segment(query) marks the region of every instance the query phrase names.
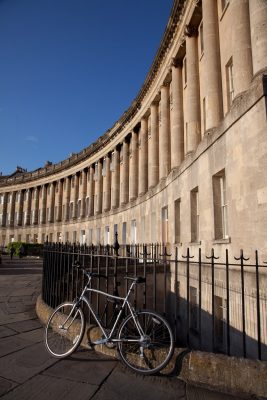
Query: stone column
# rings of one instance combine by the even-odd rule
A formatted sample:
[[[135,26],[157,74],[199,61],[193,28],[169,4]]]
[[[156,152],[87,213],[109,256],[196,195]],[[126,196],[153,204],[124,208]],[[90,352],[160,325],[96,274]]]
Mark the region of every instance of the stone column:
[[[172,87],[171,112],[171,169],[179,167],[182,162],[184,158],[184,130],[183,107],[183,89],[182,70],[182,66],[175,60],[172,66]]]
[[[47,201],[47,185],[43,185],[42,188],[42,197],[41,214],[41,223],[44,224],[46,223],[46,219]]]
[[[102,160],[99,160],[97,164],[98,174],[97,172],[96,191],[96,203],[95,214],[98,215],[102,213],[102,206],[103,200],[102,202],[103,192],[103,185],[102,166]]]
[[[10,227],[14,227],[15,208],[16,192],[13,191],[11,194],[10,205],[10,216],[9,225]]]
[[[23,222],[22,220],[23,216],[23,210],[24,196],[24,192],[22,189],[19,194],[19,199],[18,216],[18,226],[21,226]]]
[[[33,220],[33,224],[36,225],[38,224],[39,205],[39,192],[40,188],[38,187],[36,187],[34,191],[34,211]]]
[[[206,130],[217,127],[222,118],[223,112],[222,93],[221,78],[220,55],[218,21],[217,2],[213,0],[206,0],[202,2],[203,24],[204,59],[205,63],[204,67],[206,92],[205,95],[205,106]]]
[[[58,189],[57,206],[57,211],[56,220],[57,222],[61,222],[62,220],[62,212],[63,194],[63,181],[62,179],[58,181]]]
[[[148,127],[147,118],[142,116],[141,121],[141,126],[139,136],[139,172],[138,176],[139,196],[143,195],[147,192],[148,188]]]
[[[187,129],[186,130],[186,154],[188,154],[195,151],[200,140],[200,131],[201,133],[200,125],[200,102],[199,79],[198,60],[197,39],[196,35],[198,31],[192,26],[187,26],[185,33],[186,35],[186,52],[187,74],[186,104],[186,116],[185,121]]]
[[[114,150],[113,159],[113,164],[112,181],[112,191],[111,206],[113,210],[119,206],[119,202],[120,186],[119,188],[120,182],[120,165],[119,160],[120,156],[118,147]]]
[[[267,0],[249,0],[250,21],[251,37],[252,52],[253,68],[253,74],[255,75],[262,70],[266,70],[267,64]]]
[[[53,181],[50,185],[50,194],[49,211],[49,217],[48,222],[53,223],[54,221],[54,216],[55,198],[55,184]]]
[[[78,202],[79,188],[79,173],[76,173],[74,176],[74,189],[73,206],[73,219],[76,219],[77,217]]]
[[[131,152],[129,162],[129,195],[130,201],[132,201],[136,199],[138,195],[138,135],[137,133],[133,131],[131,137]]]
[[[233,64],[234,86],[234,96],[236,96],[246,90],[247,90],[251,82],[253,74],[252,60],[251,45],[250,30],[249,13],[249,0],[236,0],[231,2],[232,11],[234,24],[232,28],[233,30]]]
[[[3,212],[2,223],[2,227],[5,227],[6,226],[7,212],[7,207],[8,193],[4,193],[3,196]]]
[[[103,188],[104,196],[104,205],[103,207],[105,212],[109,211],[111,206],[111,180],[110,161],[110,155],[107,155],[105,159],[105,171],[104,190]]]
[[[30,225],[31,215],[31,210],[32,194],[32,189],[28,189],[27,192],[27,197],[26,214],[26,225]]]
[[[158,104],[155,100],[151,105],[150,109],[151,115],[150,114],[151,126],[151,136],[148,142],[148,184],[149,188],[156,186],[159,180],[159,131]]]
[[[94,180],[94,167],[92,166],[90,166],[89,171],[89,194],[88,192],[89,198],[89,206],[88,215],[91,216],[94,214],[94,187],[95,189]]]
[[[123,165],[122,166],[121,183],[120,188],[121,186],[121,205],[127,204],[129,200],[129,145],[127,140],[126,138],[123,142],[122,149],[122,161]]]
[[[65,178],[65,188],[63,196],[64,196],[64,201],[65,209],[63,217],[64,221],[65,222],[69,221],[69,216],[70,202],[71,184],[71,177],[69,176]]]
[[[87,185],[87,175],[88,169],[84,169],[82,172],[82,183],[81,200],[81,215],[80,213],[81,218],[84,218],[86,215],[86,203]]]
[[[163,85],[161,88],[160,112],[159,125],[159,180],[167,177],[170,171],[170,115],[169,92],[169,86]]]

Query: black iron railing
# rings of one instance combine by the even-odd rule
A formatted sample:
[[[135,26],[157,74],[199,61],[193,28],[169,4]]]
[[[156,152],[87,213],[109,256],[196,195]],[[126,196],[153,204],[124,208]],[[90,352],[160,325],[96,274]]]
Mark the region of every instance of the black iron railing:
[[[76,297],[84,283],[83,274],[74,267],[74,261],[78,259],[86,269],[106,275],[106,279],[96,278],[93,284],[98,288],[123,295],[128,291],[128,281],[124,279],[125,275],[146,276],[146,283],[136,287],[133,300],[136,307],[154,309],[166,316],[173,328],[178,345],[196,349],[223,353],[228,355],[267,360],[267,274],[266,265],[260,264],[257,250],[253,264],[249,263],[242,250],[230,263],[227,249],[223,261],[215,256],[213,248],[208,256],[203,256],[200,249],[197,256],[192,257],[188,248],[186,254],[180,254],[177,247],[174,256],[169,255],[166,247],[162,245],[145,245],[101,246],[72,245],[68,244],[45,244],[44,249],[44,262],[42,295],[44,300],[49,306],[54,307],[66,300],[71,300]],[[107,324],[112,313],[114,304],[104,303],[101,297],[96,295],[91,299],[102,320]],[[92,319],[87,315],[89,324]]]

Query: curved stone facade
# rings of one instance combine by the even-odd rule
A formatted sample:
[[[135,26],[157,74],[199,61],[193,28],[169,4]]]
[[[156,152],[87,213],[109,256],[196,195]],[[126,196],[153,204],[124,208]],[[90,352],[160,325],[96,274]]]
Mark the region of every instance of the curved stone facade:
[[[195,249],[201,245],[204,250],[214,247],[219,251],[227,246],[234,252],[242,247],[248,251],[258,248],[267,256],[266,234],[267,218],[267,125],[266,121],[267,63],[267,4],[265,0],[205,0],[201,2],[194,0],[175,0],[163,38],[149,73],[137,97],[130,107],[114,125],[91,146],[63,161],[29,173],[18,170],[13,176],[0,176],[0,245],[5,245],[11,241],[42,242],[47,239],[51,241],[75,241],[91,243],[113,243],[114,233],[118,230],[120,243],[162,242]]]

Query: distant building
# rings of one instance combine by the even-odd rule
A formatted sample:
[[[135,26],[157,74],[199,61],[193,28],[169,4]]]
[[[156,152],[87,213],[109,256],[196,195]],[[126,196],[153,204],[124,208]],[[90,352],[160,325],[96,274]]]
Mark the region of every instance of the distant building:
[[[171,246],[190,247],[193,253],[200,245],[203,249],[214,247],[218,254],[227,247],[234,253],[242,247],[249,253],[258,247],[267,261],[267,113],[267,2],[263,0],[205,0],[201,2],[190,0],[176,0],[156,56],[141,90],[131,106],[113,126],[91,146],[56,164],[46,163],[45,167],[32,172],[18,171],[14,174],[0,177],[0,246],[15,240],[30,242],[43,242],[47,237],[51,241],[77,241],[91,243],[113,243],[114,233],[118,230],[120,243],[164,242]]]

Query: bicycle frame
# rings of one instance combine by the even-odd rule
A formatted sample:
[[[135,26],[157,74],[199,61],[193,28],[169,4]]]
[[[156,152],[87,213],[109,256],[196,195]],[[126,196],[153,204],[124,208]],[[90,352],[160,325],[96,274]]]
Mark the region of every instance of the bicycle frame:
[[[136,316],[136,312],[128,300],[131,292],[136,284],[136,282],[132,282],[126,296],[122,297],[110,294],[102,291],[98,289],[94,289],[89,286],[92,278],[87,275],[88,279],[88,283],[84,287],[82,292],[78,299],[74,301],[73,309],[79,306],[81,302],[84,302],[87,306],[104,336],[103,338],[91,343],[95,345],[108,343],[107,342],[112,343],[125,341],[130,342],[140,342],[145,336]],[[85,296],[85,292],[92,292],[97,293],[106,297],[122,301],[123,302],[120,310],[114,323],[112,328],[109,333],[104,328],[98,315],[93,308],[89,300]],[[122,312],[125,307],[129,307],[128,308],[140,335],[140,339],[124,339],[112,338],[117,325],[120,319]]]

